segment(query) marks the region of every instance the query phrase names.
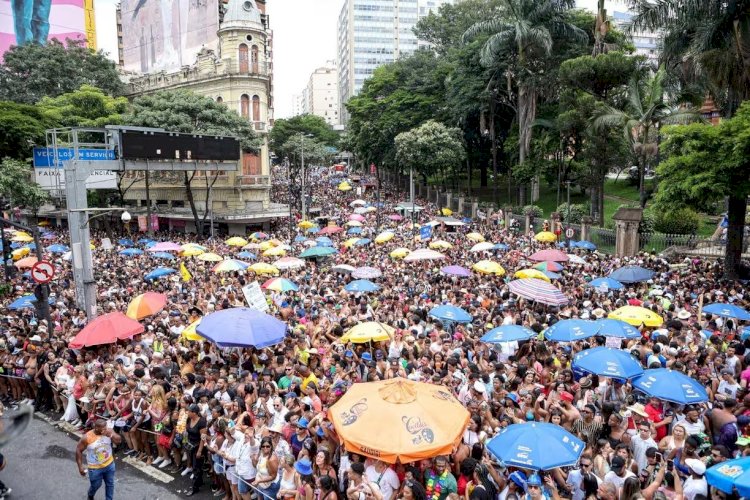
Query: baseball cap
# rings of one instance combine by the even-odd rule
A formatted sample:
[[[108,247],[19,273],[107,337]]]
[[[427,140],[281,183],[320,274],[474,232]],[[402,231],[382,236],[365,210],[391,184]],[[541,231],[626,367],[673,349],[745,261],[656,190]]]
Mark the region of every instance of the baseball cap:
[[[611,467],[611,469],[615,470],[619,470],[623,468],[625,466],[625,462],[623,458],[619,456],[615,456],[612,460]]]
[[[704,463],[700,460],[691,458],[692,459],[685,459],[685,463],[695,474],[702,475],[706,472],[706,467]]]

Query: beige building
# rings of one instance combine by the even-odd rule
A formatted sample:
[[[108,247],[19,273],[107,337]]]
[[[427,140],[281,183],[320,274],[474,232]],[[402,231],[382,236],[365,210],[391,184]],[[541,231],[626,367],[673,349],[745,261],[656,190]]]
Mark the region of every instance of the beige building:
[[[221,21],[219,25],[217,50],[205,47],[201,49],[194,64],[173,72],[159,72],[130,78],[128,82],[128,96],[133,97],[162,90],[185,89],[215,99],[251,122],[253,129],[264,138],[259,154],[244,153],[236,172],[222,172],[212,184],[213,177],[197,173],[191,183],[191,189],[199,215],[208,214],[220,228],[232,233],[243,233],[253,226],[264,225],[273,218],[288,215],[286,205],[272,203],[270,199],[271,176],[267,132],[273,121],[272,44],[269,16],[265,14],[265,0],[228,0],[223,6]],[[155,172],[150,174],[148,194],[144,179],[138,178],[125,179],[121,184],[128,188],[124,199],[136,201],[139,206],[146,206],[148,198],[160,219],[160,224],[191,231],[195,229],[182,173]]]
[[[324,118],[329,125],[334,126],[339,124],[339,107],[338,84],[338,76],[335,61],[328,61],[326,66],[320,67],[313,71],[309,79],[307,87],[303,92],[303,103],[302,114],[306,113],[316,115]]]

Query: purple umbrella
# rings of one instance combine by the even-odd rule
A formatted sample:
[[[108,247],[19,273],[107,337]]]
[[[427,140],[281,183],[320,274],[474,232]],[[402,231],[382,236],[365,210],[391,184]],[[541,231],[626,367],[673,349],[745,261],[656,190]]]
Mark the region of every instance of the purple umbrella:
[[[453,266],[446,266],[440,269],[443,274],[456,276],[461,277],[467,277],[471,276],[471,271],[461,266],[451,265]]]
[[[567,297],[555,286],[540,279],[530,278],[524,279],[517,279],[510,282],[508,286],[511,292],[515,294],[533,301],[554,306],[559,306],[566,305],[568,301]]]
[[[382,272],[378,269],[373,267],[360,267],[355,269],[352,273],[352,277],[359,279],[373,279],[382,276]]]
[[[159,242],[147,249],[150,252],[166,252],[173,251],[178,252],[182,251],[182,247],[176,243],[170,242]]]

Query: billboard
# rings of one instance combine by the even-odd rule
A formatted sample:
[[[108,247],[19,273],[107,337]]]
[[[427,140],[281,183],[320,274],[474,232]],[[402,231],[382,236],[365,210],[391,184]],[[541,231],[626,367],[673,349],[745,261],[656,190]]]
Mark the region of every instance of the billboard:
[[[36,182],[45,190],[56,191],[65,191],[65,179],[63,161],[70,159],[73,155],[73,150],[64,148],[58,148],[58,161],[56,166],[52,149],[37,147],[33,149],[33,163]],[[86,179],[86,188],[91,189],[113,189],[117,188],[116,172],[107,170],[96,170]],[[98,149],[83,149],[78,151],[81,159],[94,161],[115,159],[114,151]]]
[[[218,0],[121,0],[124,70],[142,73],[151,73],[159,71],[173,71],[194,63],[198,52],[205,47],[216,51],[218,47],[219,9]]]
[[[62,42],[68,39],[85,41],[89,47],[96,48],[94,9],[93,0],[0,0],[0,57],[13,45],[22,45],[30,43],[44,44],[49,40],[54,38]]]

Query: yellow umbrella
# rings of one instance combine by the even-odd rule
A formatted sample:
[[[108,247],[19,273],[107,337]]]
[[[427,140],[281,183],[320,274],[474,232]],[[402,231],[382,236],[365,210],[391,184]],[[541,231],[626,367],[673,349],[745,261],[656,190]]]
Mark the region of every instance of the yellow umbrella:
[[[232,237],[225,241],[225,244],[229,246],[241,247],[248,244],[248,241],[243,238],[239,237]]]
[[[375,241],[375,243],[381,244],[389,241],[395,237],[394,233],[389,231],[385,231],[376,236]]]
[[[523,269],[515,272],[514,277],[519,278],[533,278],[543,280],[547,282],[551,282],[551,280],[542,272],[536,269]]]
[[[366,212],[373,212],[377,211],[377,208],[373,206],[370,206],[365,209]]]
[[[13,260],[18,260],[30,254],[30,249],[26,247],[22,247],[14,250],[11,253]]]
[[[90,249],[92,250],[96,249],[96,246],[92,243],[90,241]]]
[[[535,239],[540,242],[554,242],[557,240],[557,236],[553,233],[548,231],[543,231],[536,234]]]
[[[199,256],[205,253],[205,251],[199,248],[195,247],[187,247],[182,251],[182,255],[187,257],[194,256]]]
[[[260,249],[261,247],[262,246],[258,243],[252,242],[242,247],[243,250],[251,250]]]
[[[341,182],[338,186],[338,190],[344,192],[352,190],[352,186],[346,182]]]
[[[643,307],[633,306],[624,306],[612,312],[607,317],[620,320],[637,327],[643,325],[650,327],[660,327],[664,322],[663,318],[656,313]]]
[[[263,252],[262,256],[283,256],[286,254],[286,250],[284,248],[280,247],[273,247]]]
[[[348,248],[350,248],[360,240],[360,238],[354,237],[352,237],[345,241],[343,245],[344,246]]]
[[[355,227],[359,227],[363,226],[363,223],[355,220],[350,220],[345,224],[346,226]]]
[[[483,260],[474,264],[471,268],[476,271],[483,274],[493,274],[497,276],[503,276],[505,272],[504,268],[499,264],[495,262],[488,260]]]
[[[453,212],[450,208],[445,207],[441,209],[441,212],[443,216],[450,216],[454,213]]]
[[[202,318],[199,318],[184,329],[181,335],[184,339],[192,341],[199,341],[206,340],[198,334],[196,328],[200,323]]]
[[[265,241],[261,243],[260,244],[258,248],[262,251],[265,251],[276,246],[270,241]]]
[[[274,238],[275,239],[270,239],[269,242],[270,242],[272,246],[280,246],[284,244],[283,242],[279,240]]]
[[[21,232],[17,232],[10,241],[15,242],[22,242],[24,243],[33,241],[33,237],[30,235],[26,233]]]
[[[397,248],[390,252],[390,257],[394,258],[395,259],[402,259],[404,258],[412,252],[410,250],[406,248],[400,247],[401,248]]]
[[[38,223],[38,226],[43,227],[47,227],[51,225],[52,224],[48,221],[42,221]]]
[[[484,236],[479,233],[475,232],[473,232],[466,235],[467,238],[475,242],[484,242],[485,240]]]
[[[259,275],[279,275],[279,270],[275,266],[266,263],[258,262],[248,267],[248,270],[252,271]]]
[[[450,243],[446,241],[442,240],[437,240],[430,243],[429,247],[433,249],[452,249],[453,247],[454,246]]]
[[[347,331],[339,340],[343,343],[349,342],[356,343],[362,343],[384,341],[389,341],[394,333],[395,329],[381,322],[370,321],[370,322],[359,323]]]
[[[219,262],[223,260],[223,258],[217,254],[208,252],[210,253],[204,253],[196,257],[200,260],[210,262]]]
[[[304,220],[298,223],[298,227],[303,229],[307,229],[315,226],[316,225],[312,222],[307,220]]]

